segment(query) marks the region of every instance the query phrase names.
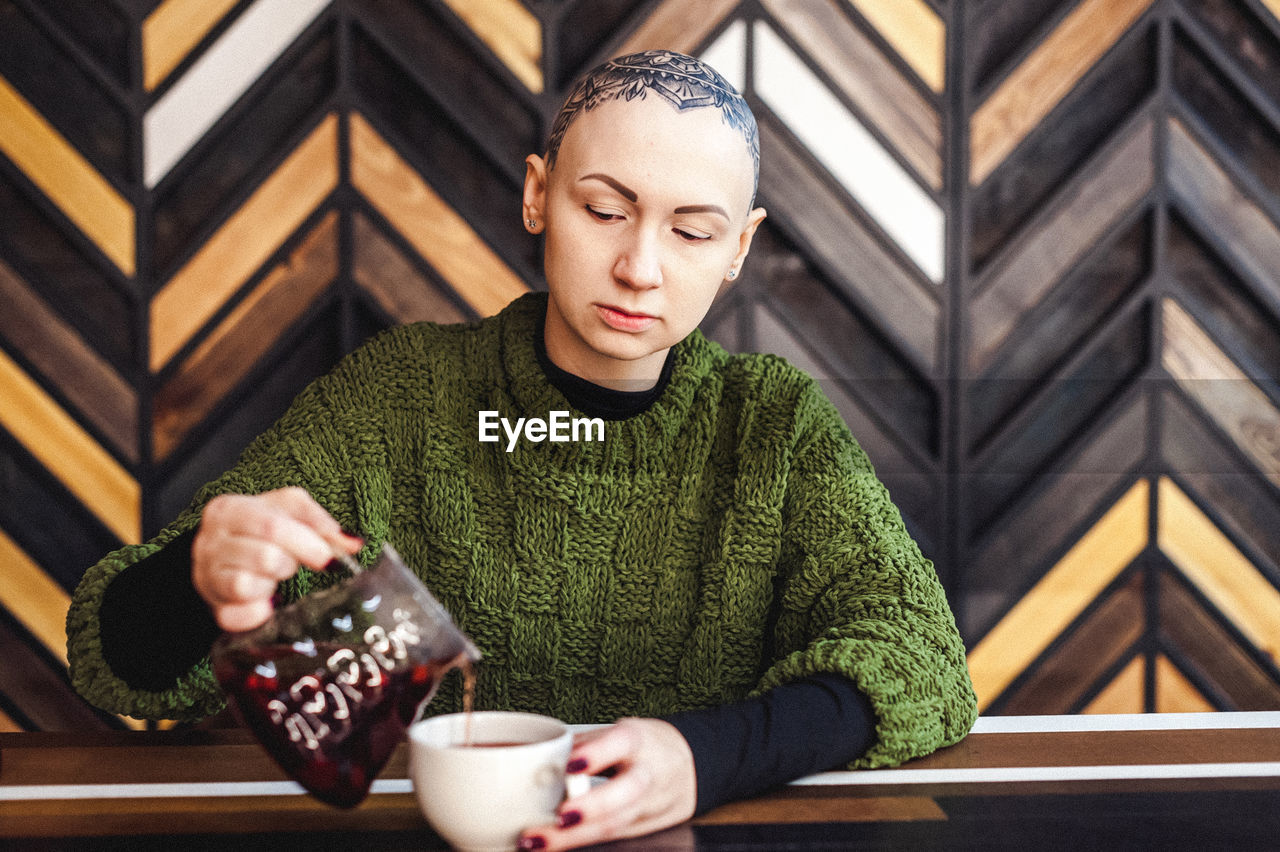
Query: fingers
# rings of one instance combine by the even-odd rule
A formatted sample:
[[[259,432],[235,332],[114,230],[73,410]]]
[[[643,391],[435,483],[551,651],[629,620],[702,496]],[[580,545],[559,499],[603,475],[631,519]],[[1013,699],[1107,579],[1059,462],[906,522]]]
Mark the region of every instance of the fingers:
[[[259,495],[224,495],[211,500],[203,511],[201,534],[208,533],[207,538],[239,537],[271,545],[288,554],[297,562],[316,569],[323,568],[331,558],[334,546],[353,553],[353,539],[343,534],[338,523],[301,488],[290,488]]]
[[[211,500],[203,510],[201,524],[192,548],[192,582],[203,599],[209,604],[219,625],[228,630],[252,629],[271,616],[271,600],[279,582],[295,575],[299,563],[320,570],[331,560],[335,549],[352,554],[364,544],[360,538],[345,534],[336,520],[302,488],[288,488],[257,495],[222,495]]]
[[[526,830],[520,848],[565,849],[622,838],[643,835],[682,822],[692,816],[696,801],[696,780],[691,751],[677,729],[665,722],[651,719],[624,719],[615,725],[580,736],[571,753],[568,767],[595,775],[609,768],[616,772],[610,780],[581,795],[565,801],[558,810],[557,824]]]

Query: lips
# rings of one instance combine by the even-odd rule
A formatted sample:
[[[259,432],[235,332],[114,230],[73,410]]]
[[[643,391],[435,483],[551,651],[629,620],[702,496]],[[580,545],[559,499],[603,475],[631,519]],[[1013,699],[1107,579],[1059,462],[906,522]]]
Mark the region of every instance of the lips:
[[[607,325],[616,330],[628,332],[640,332],[647,329],[657,322],[657,318],[650,315],[639,313],[633,313],[614,306],[606,305],[595,305],[596,309],[603,322]]]

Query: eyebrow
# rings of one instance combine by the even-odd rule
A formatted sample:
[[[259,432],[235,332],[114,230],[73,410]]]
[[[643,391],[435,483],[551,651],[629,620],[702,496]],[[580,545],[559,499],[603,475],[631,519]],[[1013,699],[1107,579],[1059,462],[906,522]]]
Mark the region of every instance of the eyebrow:
[[[611,176],[601,173],[591,173],[580,178],[579,182],[590,180],[597,180],[604,183],[612,188],[627,200],[633,203],[638,200],[638,194],[634,191]],[[708,212],[718,214],[728,220],[729,216],[723,207],[713,204],[699,204],[677,207],[673,212],[677,214],[688,214]]]

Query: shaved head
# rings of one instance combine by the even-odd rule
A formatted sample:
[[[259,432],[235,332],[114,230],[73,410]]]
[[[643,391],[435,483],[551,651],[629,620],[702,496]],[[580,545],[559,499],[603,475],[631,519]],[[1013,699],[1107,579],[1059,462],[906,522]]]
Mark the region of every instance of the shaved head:
[[[741,134],[748,148],[753,166],[753,188],[758,185],[759,161],[759,142],[756,121],[748,105],[739,92],[708,64],[688,55],[666,50],[651,50],[612,59],[590,71],[575,87],[554,121],[546,153],[547,168],[552,169],[565,133],[578,117],[600,105],[611,101],[644,99],[651,95],[664,99],[675,109],[681,111],[706,107],[718,110],[725,124]]]

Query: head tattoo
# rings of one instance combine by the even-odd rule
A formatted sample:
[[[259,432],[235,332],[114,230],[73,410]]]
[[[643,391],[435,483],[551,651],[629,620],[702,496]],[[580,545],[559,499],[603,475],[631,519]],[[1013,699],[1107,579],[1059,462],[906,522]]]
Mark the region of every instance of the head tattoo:
[[[753,198],[758,185],[759,163],[759,141],[756,121],[748,105],[739,92],[709,65],[691,56],[668,50],[651,50],[612,59],[590,71],[576,86],[555,118],[549,140],[546,157],[548,170],[553,167],[561,143],[570,125],[582,114],[600,105],[620,98],[627,101],[645,98],[650,91],[668,100],[678,111],[710,106],[719,110],[725,123],[742,135],[747,143],[753,166]]]

